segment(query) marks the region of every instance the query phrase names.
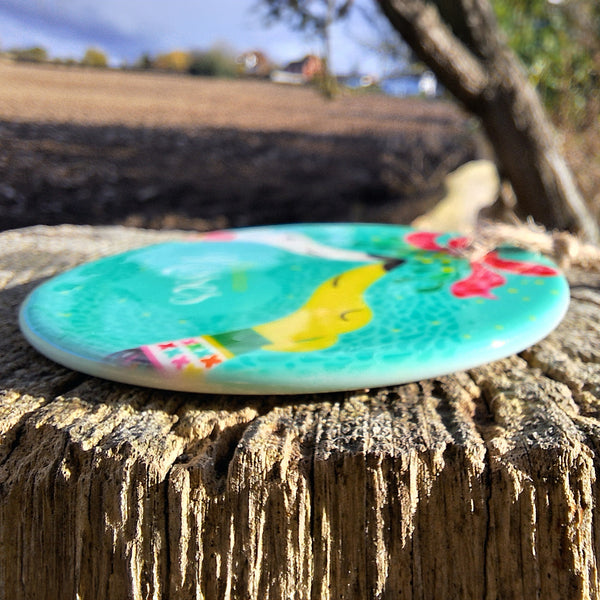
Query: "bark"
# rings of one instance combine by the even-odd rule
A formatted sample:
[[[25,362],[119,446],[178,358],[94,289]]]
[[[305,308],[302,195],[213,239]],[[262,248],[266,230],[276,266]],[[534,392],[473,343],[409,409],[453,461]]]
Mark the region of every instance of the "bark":
[[[479,117],[496,153],[501,169],[513,186],[521,212],[550,228],[577,230],[590,241],[599,242],[598,227],[581,196],[560,150],[556,135],[544,112],[540,101],[515,55],[509,49],[497,25],[489,0],[377,0],[383,12],[423,62],[429,66],[444,86],[473,113]]]
[[[155,391],[103,381],[64,369],[38,355],[19,334],[16,314],[21,300],[40,280],[83,261],[132,247],[172,238],[178,234],[125,229],[63,226],[56,228],[39,227],[0,234],[0,597],[13,600],[193,598],[298,599],[438,598],[525,599],[596,598],[598,593],[600,466],[600,274],[571,272],[572,301],[567,317],[555,334],[520,355],[447,377],[376,390],[294,397],[228,397]]]

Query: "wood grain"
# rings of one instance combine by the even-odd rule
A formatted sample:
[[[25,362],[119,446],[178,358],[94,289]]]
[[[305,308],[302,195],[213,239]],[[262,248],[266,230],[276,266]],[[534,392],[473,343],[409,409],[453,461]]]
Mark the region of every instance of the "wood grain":
[[[283,397],[240,397],[169,393],[113,383],[71,372],[42,357],[25,342],[17,327],[17,308],[27,293],[45,278],[85,260],[184,234],[129,229],[63,226],[34,228],[0,233],[0,395],[0,597],[15,599],[303,599],[562,599],[598,597],[599,510],[600,386],[600,276],[596,273],[571,271],[572,303],[563,324],[545,340],[521,354],[466,372],[396,387],[335,394]]]

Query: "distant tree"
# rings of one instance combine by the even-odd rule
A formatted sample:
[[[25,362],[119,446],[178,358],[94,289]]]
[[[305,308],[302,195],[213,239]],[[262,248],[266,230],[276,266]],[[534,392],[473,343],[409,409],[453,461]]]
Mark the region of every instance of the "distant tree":
[[[261,0],[260,4],[265,8],[267,23],[283,21],[297,31],[315,35],[321,40],[323,47],[323,56],[325,68],[321,83],[322,91],[328,96],[333,96],[336,92],[335,78],[331,74],[332,57],[331,38],[331,28],[333,24],[342,20],[348,16],[355,0]]]
[[[154,61],[154,67],[158,69],[177,72],[187,72],[190,65],[191,56],[188,51],[178,50],[174,50],[167,53],[158,55]]]
[[[489,0],[377,0],[384,13],[421,60],[426,63],[445,87],[472,112],[479,117],[494,148],[503,173],[512,184],[520,210],[548,227],[578,230],[589,239],[599,240],[598,226],[584,203],[562,154],[554,131],[520,61],[508,45]]]
[[[100,68],[106,68],[108,65],[108,60],[106,54],[101,50],[97,48],[91,47],[86,50],[86,51],[81,61],[82,65],[91,67]]]
[[[153,61],[151,57],[148,53],[143,53],[134,64],[134,68],[139,69],[147,70],[153,68]]]
[[[249,50],[236,57],[236,63],[238,67],[238,73],[242,76],[264,78],[269,77],[275,66],[266,54],[260,50]]]
[[[501,26],[506,33],[511,47],[527,67],[529,79],[556,120],[566,125],[585,126],[595,120],[600,110],[600,3],[596,0],[492,0]]]
[[[193,75],[219,77],[235,77],[238,73],[238,67],[234,57],[224,49],[218,48],[214,48],[207,51],[195,51],[191,53],[188,69],[189,73]]]
[[[26,62],[45,62],[48,60],[48,56],[47,52],[43,47],[35,46],[35,47],[20,49],[16,49],[11,52],[16,60]]]

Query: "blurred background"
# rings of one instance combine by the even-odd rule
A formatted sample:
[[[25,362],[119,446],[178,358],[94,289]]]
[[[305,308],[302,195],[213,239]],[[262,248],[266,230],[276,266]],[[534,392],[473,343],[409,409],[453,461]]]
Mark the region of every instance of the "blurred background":
[[[285,10],[285,3],[263,0],[184,1],[128,0],[0,0],[0,229],[59,223],[121,224],[161,228],[207,229],[300,221],[377,221],[407,223],[432,207],[445,195],[444,177],[469,160],[494,157],[477,120],[462,109],[400,39],[371,1],[316,0],[308,14]],[[522,60],[561,137],[561,145],[591,210],[597,215],[600,204],[600,123],[599,111],[600,17],[591,0],[494,0],[494,8],[507,39]]]

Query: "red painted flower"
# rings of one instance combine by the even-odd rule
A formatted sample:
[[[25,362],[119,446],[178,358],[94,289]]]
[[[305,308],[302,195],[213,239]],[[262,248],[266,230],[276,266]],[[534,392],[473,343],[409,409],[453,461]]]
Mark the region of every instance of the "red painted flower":
[[[490,299],[497,298],[490,290],[506,283],[505,277],[501,274],[497,270],[523,275],[539,276],[543,277],[559,275],[556,269],[543,265],[524,261],[507,260],[500,257],[496,251],[491,251],[481,259],[470,261],[471,274],[467,277],[455,282],[451,287],[451,293],[458,298],[464,298],[478,296]],[[465,237],[451,238],[444,247],[435,240],[442,234],[429,232],[415,232],[407,235],[404,240],[411,245],[419,249],[444,253],[459,258],[459,251],[469,246],[469,240]]]

